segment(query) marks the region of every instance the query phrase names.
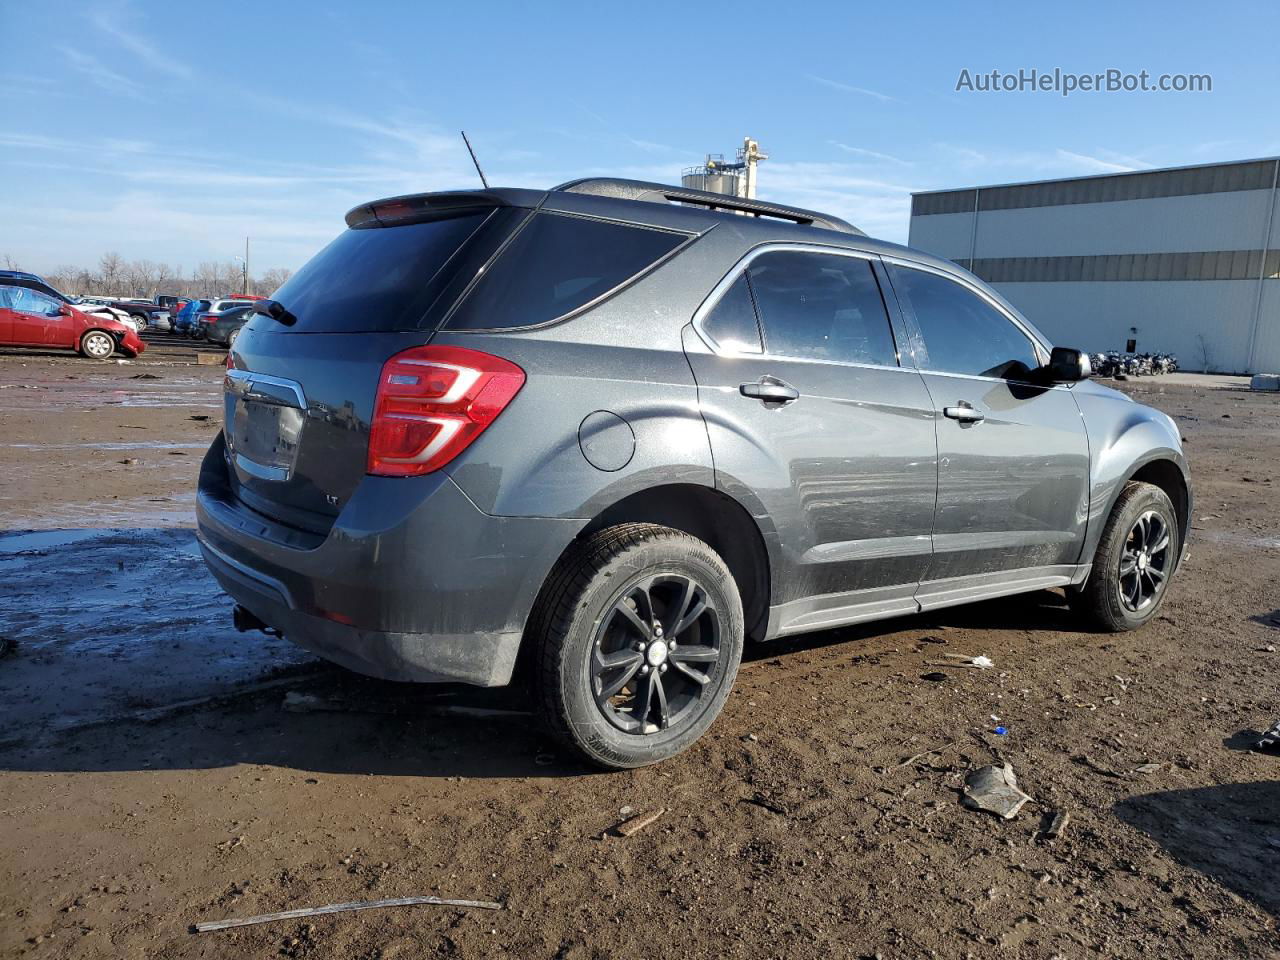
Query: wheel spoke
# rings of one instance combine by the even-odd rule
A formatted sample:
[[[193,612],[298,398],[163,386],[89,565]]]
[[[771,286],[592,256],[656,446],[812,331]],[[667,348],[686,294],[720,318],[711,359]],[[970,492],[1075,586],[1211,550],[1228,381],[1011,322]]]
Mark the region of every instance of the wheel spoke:
[[[1149,566],[1146,571],[1152,578],[1155,584],[1157,584],[1164,581],[1166,576],[1164,572],[1158,568],[1153,566]]]
[[[1125,554],[1122,558],[1119,570],[1119,574],[1122,579],[1133,574],[1137,568],[1137,561],[1135,556],[1131,554]]]
[[[696,645],[690,646],[680,645],[669,651],[669,659],[676,662],[690,662],[713,663],[719,660],[719,651],[714,647]]]
[[[644,625],[646,639],[651,633],[653,624],[655,620],[650,590],[653,582],[652,577],[635,586],[627,596],[636,603],[634,611]]]
[[[1168,548],[1170,541],[1169,533],[1165,531],[1156,544],[1150,548],[1150,553],[1154,555],[1163,551]]]
[[[658,671],[654,670],[649,674],[649,679],[654,691],[658,717],[658,725],[660,729],[667,729],[670,721],[668,707],[664,686]]]
[[[710,678],[706,675],[689,666],[688,664],[677,659],[671,659],[671,665],[682,674],[693,680],[703,686],[710,682]]]
[[[697,590],[696,586],[692,580],[682,577],[679,597],[676,603],[668,609],[667,622],[663,624],[664,629],[669,637],[675,637],[680,631],[680,627],[690,606],[694,602]]]
[[[633,679],[643,663],[643,659],[640,654],[632,652],[632,659],[616,665],[612,668],[622,668],[616,677],[607,684],[601,679],[601,689],[598,695],[599,700],[608,700],[614,696],[629,682]]]
[[[693,626],[707,609],[708,605],[705,597],[700,597],[684,615],[678,623],[674,630],[672,635],[676,637],[680,636]]]
[[[648,724],[657,685],[656,680],[656,672],[651,671],[642,682],[639,690],[634,698],[633,715],[640,726],[640,730],[643,734]]]
[[[651,629],[650,624],[645,622],[639,614],[624,600],[615,607],[615,613],[620,614],[627,623],[639,634],[640,638],[646,641],[651,638]]]

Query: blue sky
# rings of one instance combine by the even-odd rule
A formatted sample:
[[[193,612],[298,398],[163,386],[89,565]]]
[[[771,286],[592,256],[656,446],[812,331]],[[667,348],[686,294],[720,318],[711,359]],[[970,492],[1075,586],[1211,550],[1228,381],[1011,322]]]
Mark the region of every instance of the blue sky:
[[[191,268],[201,260],[232,258],[251,235],[255,268],[297,267],[342,227],[341,214],[358,202],[386,195],[476,184],[458,129],[468,129],[491,184],[544,187],[579,176],[607,174],[671,181],[708,151],[730,153],[750,134],[770,156],[760,172],[761,197],[828,210],[883,238],[906,241],[910,191],[1280,154],[1275,94],[1280,85],[1273,5],[1237,2],[1220,16],[1203,3],[1065,5],[852,3],[608,4],[227,2],[210,4],[110,0],[29,4],[0,0],[0,81],[6,121],[0,128],[0,250],[34,271],[94,262],[105,249]],[[1212,93],[956,93],[959,71],[1014,71],[1024,67],[1087,73],[1108,69],[1213,75]]]

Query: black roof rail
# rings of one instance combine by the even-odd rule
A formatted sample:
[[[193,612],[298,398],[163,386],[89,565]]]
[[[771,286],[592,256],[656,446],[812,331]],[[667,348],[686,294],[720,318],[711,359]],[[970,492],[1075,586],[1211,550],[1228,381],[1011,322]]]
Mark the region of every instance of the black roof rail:
[[[616,178],[585,178],[567,182],[551,189],[556,192],[577,193],[659,203],[675,203],[706,207],[711,210],[732,212],[784,220],[801,225],[817,227],[857,235],[865,235],[862,231],[840,218],[801,208],[691,189],[680,186]]]

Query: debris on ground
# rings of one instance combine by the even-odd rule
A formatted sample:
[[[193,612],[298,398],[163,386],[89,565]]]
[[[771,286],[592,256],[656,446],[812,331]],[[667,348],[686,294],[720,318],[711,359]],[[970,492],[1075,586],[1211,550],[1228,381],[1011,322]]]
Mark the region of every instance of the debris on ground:
[[[943,656],[958,662],[954,664],[932,663],[928,665],[969,667],[979,669],[990,669],[994,667],[994,662],[988,657],[984,655],[971,656],[967,655],[944,653]]]
[[[1255,745],[1255,750],[1260,752],[1275,753],[1280,753],[1280,719],[1274,725],[1265,732]]]
[[[938,671],[922,674],[921,679],[932,682],[942,682],[948,680],[948,674]]]
[[[319,712],[332,709],[332,705],[326,700],[313,694],[303,693],[296,691],[288,691],[285,695],[282,705],[282,709],[288,712],[306,713],[311,712]]]
[[[1098,763],[1088,756],[1083,754],[1072,757],[1072,761],[1086,767],[1094,772],[1107,777],[1121,779],[1123,775],[1115,770],[1104,766]]]
[[[429,896],[425,897],[410,897],[384,900],[343,903],[311,908],[304,908],[237,919],[192,924],[192,932],[200,933],[271,922],[342,912],[366,910],[377,908],[425,904],[493,910],[502,910],[502,904],[496,902],[450,899]]]
[[[128,466],[136,465],[139,461],[139,459],[135,457],[131,457],[117,461],[122,465],[130,465]]]
[[[1003,766],[989,765],[973,770],[966,776],[962,799],[963,804],[972,808],[993,813],[1005,819],[1012,819],[1027,802],[1033,798],[1018,788],[1012,765],[1006,762]]]
[[[783,816],[787,816],[788,812],[785,808],[771,801],[762,794],[758,793],[748,798],[742,798],[739,802],[756,806],[775,814]]]
[[[901,762],[898,767],[907,766],[925,757],[942,753],[959,742],[954,740],[929,750],[923,751],[908,758]]]
[[[624,838],[632,836],[652,824],[665,813],[665,808],[658,809],[634,816],[620,823],[613,828],[613,832]]]
[[[1043,840],[1051,841],[1057,839],[1065,830],[1070,820],[1070,815],[1068,811],[1064,810],[1059,810],[1052,813],[1049,819],[1048,825],[1044,829],[1042,833]]]
[[[1142,764],[1135,768],[1133,772],[1140,774],[1149,774],[1157,772],[1163,769],[1164,763],[1159,763],[1151,762]]]

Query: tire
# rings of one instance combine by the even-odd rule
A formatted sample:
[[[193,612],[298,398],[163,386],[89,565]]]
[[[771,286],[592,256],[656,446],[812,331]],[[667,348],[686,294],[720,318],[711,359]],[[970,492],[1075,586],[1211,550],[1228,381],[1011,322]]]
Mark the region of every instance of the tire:
[[[131,319],[132,324],[135,328],[135,331],[140,334],[148,328],[148,319],[145,315],[139,314],[132,314]]]
[[[238,328],[231,331],[227,336],[226,343],[227,348],[230,349],[234,346],[235,342],[238,337],[240,332],[239,328]]]
[[[102,360],[109,359],[115,351],[116,344],[113,338],[108,334],[99,330],[90,330],[81,338],[80,351],[83,356],[90,359]]]
[[[1108,632],[1119,632],[1137,629],[1152,619],[1161,608],[1180,555],[1181,543],[1176,514],[1168,495],[1160,488],[1148,483],[1134,481],[1126,485],[1112,510],[1095,554],[1089,578],[1079,591],[1068,591],[1068,599],[1073,609],[1094,626]]]
[[[651,524],[628,523],[604,529],[573,546],[549,576],[529,625],[535,649],[534,676],[535,698],[544,728],[566,748],[592,764],[608,769],[628,769],[658,762],[689,748],[711,725],[720,712],[736,677],[743,649],[743,612],[737,586],[723,560],[707,544],[683,532]],[[616,662],[606,667],[596,651]],[[615,686],[618,690],[606,700],[602,694]]]

